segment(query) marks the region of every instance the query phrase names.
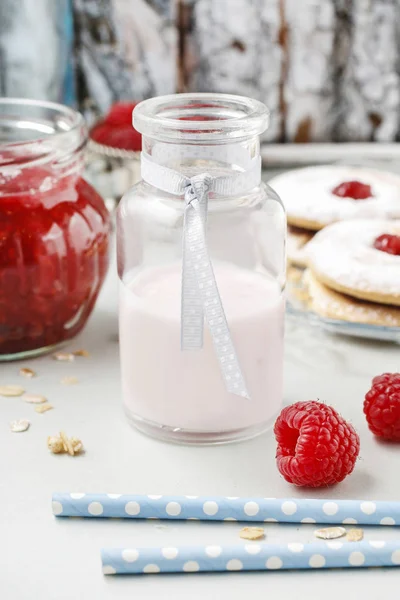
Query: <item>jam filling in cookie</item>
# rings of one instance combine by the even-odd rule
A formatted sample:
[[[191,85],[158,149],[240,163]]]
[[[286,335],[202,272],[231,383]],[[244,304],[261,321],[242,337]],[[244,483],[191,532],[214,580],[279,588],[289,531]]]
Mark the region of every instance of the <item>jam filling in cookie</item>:
[[[367,184],[363,183],[359,181],[354,180],[350,181],[343,182],[338,185],[332,190],[332,194],[339,197],[346,198],[350,198],[356,200],[364,200],[373,197],[371,186]]]
[[[374,242],[374,248],[383,252],[394,255],[400,256],[400,235],[394,235],[385,233],[376,238]]]

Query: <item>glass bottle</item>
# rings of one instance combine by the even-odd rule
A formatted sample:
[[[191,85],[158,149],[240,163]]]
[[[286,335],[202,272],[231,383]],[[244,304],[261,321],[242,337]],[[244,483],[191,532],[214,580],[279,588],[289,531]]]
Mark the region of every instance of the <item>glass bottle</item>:
[[[110,220],[102,198],[81,176],[87,134],[82,116],[74,110],[54,103],[20,99],[0,99],[0,361],[25,358],[47,352],[76,335],[83,327],[93,308],[108,267]]]
[[[124,196],[118,210],[118,268],[120,280],[120,345],[124,409],[132,424],[145,433],[168,440],[185,443],[220,443],[252,437],[271,427],[282,403],[283,340],[286,220],[283,207],[277,195],[260,180],[261,170],[259,135],[268,125],[268,111],[262,103],[242,97],[222,94],[181,94],[150,99],[138,104],[133,113],[135,127],[143,136],[142,173],[145,177]],[[170,190],[171,171],[187,179],[188,185],[206,172],[212,184],[208,196],[208,210],[203,222],[208,255],[211,262],[228,327],[226,338],[232,342],[248,393],[237,394],[227,390],[228,373],[222,363],[217,330],[211,319],[205,318],[203,346],[194,351],[181,349],[183,279],[183,233],[188,202],[186,194]],[[228,193],[218,193],[216,180],[226,179]]]

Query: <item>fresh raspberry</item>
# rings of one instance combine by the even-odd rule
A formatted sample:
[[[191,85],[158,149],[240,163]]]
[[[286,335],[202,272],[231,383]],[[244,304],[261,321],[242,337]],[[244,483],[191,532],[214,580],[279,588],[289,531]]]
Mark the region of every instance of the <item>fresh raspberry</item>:
[[[132,151],[140,151],[142,146],[142,141],[141,134],[132,126],[132,112],[135,106],[135,103],[126,103],[120,102],[114,104],[105,118],[96,124],[92,129],[90,133],[91,139],[100,144],[114,148]]]
[[[276,422],[274,428],[275,437],[278,443],[276,456],[278,469],[285,479],[289,482],[299,486],[317,487],[330,485],[340,482],[353,471],[360,447],[359,437],[353,427],[348,423],[331,407],[316,401],[306,401],[296,403],[283,409]]]
[[[381,251],[394,255],[400,256],[400,235],[383,234],[374,240],[374,248]]]
[[[373,196],[372,190],[370,185],[362,183],[358,181],[347,181],[349,182],[344,182],[335,187],[331,193],[339,197],[346,198],[351,198],[355,200],[361,200],[369,198]]]
[[[114,127],[105,122],[103,122],[96,125],[92,130],[90,135],[91,139],[100,144],[114,148],[132,151],[141,151],[141,134],[134,129],[132,125]]]
[[[396,441],[400,441],[400,373],[385,373],[372,379],[372,387],[365,396],[364,409],[369,428],[375,435],[386,440]]]
[[[115,126],[132,125],[132,113],[137,103],[127,102],[115,102],[111,107],[108,113],[105,118],[105,122],[111,125]]]

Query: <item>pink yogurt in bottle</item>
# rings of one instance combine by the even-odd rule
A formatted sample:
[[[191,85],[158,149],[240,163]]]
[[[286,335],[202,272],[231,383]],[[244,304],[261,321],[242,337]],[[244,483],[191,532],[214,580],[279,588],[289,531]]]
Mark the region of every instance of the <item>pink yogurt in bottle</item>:
[[[282,402],[282,378],[284,298],[277,282],[269,276],[222,264],[215,264],[214,270],[225,312],[241,368],[251,397],[246,399],[227,392],[210,334],[205,323],[203,348],[198,351],[182,351],[180,344],[181,271],[179,266],[150,268],[135,275],[131,283],[120,283],[120,343],[123,393],[126,412],[139,428],[147,429],[146,424],[172,431],[186,441],[185,434],[205,442],[208,436],[226,441],[243,429],[249,429],[249,437],[270,426],[279,410]]]

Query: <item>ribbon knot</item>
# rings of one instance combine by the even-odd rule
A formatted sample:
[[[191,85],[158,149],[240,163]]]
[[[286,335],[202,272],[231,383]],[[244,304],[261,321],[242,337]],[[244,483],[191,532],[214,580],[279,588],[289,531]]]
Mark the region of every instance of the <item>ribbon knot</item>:
[[[203,174],[194,176],[188,180],[185,186],[184,191],[184,195],[186,204],[190,204],[192,201],[202,199],[206,193],[207,194],[211,187],[212,181],[212,177],[208,173]]]

